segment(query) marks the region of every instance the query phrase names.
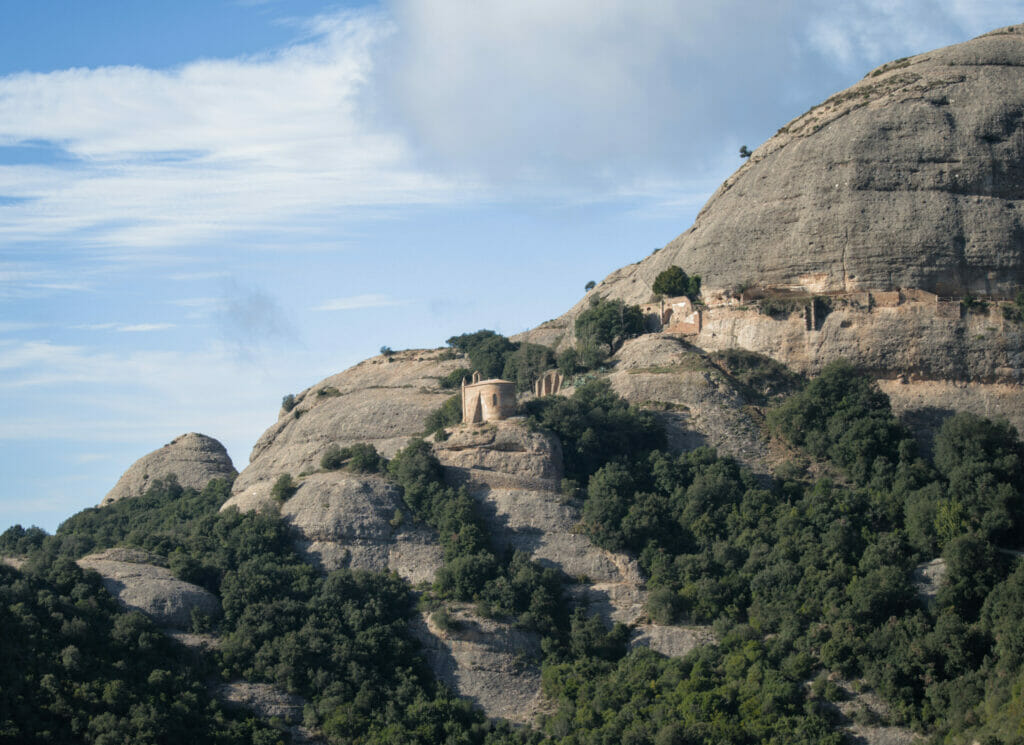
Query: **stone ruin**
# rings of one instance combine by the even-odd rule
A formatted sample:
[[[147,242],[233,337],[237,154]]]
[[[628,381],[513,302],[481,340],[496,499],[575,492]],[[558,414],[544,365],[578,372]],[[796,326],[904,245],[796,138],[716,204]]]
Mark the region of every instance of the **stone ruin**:
[[[538,398],[544,396],[557,394],[561,388],[564,378],[562,374],[557,370],[548,370],[539,377],[534,383],[533,388],[533,392]]]
[[[690,298],[686,296],[679,297],[665,298],[657,302],[644,305],[641,308],[648,331],[682,335],[694,335],[700,333],[702,326],[702,312],[696,308]]]

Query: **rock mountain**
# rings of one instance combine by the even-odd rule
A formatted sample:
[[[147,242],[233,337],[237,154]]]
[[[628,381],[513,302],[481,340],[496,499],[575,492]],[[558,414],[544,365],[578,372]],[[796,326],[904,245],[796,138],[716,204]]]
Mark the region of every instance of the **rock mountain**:
[[[757,399],[714,357],[714,351],[738,347],[766,354],[797,370],[813,373],[835,357],[846,357],[873,373],[908,424],[922,432],[956,409],[1003,416],[1024,430],[1024,326],[1003,310],[1024,286],[1024,31],[1024,26],[997,30],[966,43],[890,63],[784,126],[716,191],[691,228],[654,255],[611,274],[565,315],[522,335],[531,341],[563,347],[573,342],[573,321],[595,296],[646,304],[656,275],[672,264],[704,278],[701,332],[686,339],[652,333],[625,342],[606,374],[616,391],[631,402],[658,412],[676,450],[707,443],[764,473],[780,458],[765,435]],[[389,457],[423,429],[424,417],[451,396],[439,380],[465,363],[444,350],[402,352],[366,360],[295,395],[294,404],[260,437],[224,508],[276,510],[294,527],[298,549],[323,570],[343,566],[396,571],[414,583],[431,580],[442,559],[433,531],[403,518],[400,494],[379,476],[321,470],[320,459],[329,446],[368,442]],[[604,618],[635,624],[633,642],[675,655],[713,639],[709,629],[651,626],[645,619],[643,582],[633,557],[596,548],[574,529],[581,507],[559,493],[562,465],[560,443],[516,420],[456,430],[434,448],[451,481],[468,485],[500,545],[516,547],[573,578],[573,592]],[[458,630],[440,630],[425,615],[414,629],[437,675],[494,715],[527,722],[540,707],[537,640],[501,622],[476,618],[468,607],[453,607]],[[103,503],[142,492],[147,480],[174,473],[186,485],[235,472],[218,442],[187,434],[132,466]],[[163,573],[139,568],[145,557],[90,556],[124,601],[176,619],[177,609],[154,589],[141,600],[122,586]],[[283,505],[270,497],[273,481],[288,472],[299,488]],[[781,314],[766,314],[754,306],[759,297],[797,303]],[[167,595],[209,603],[200,593],[167,584]]]

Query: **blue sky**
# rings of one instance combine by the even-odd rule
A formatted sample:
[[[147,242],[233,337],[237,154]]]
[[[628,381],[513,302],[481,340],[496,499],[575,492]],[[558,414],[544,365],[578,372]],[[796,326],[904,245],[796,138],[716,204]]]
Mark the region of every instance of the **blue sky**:
[[[281,398],[388,347],[437,347],[453,334],[485,327],[512,334],[560,314],[580,297],[585,283],[648,254],[686,229],[707,197],[739,163],[738,147],[758,145],[790,119],[885,61],[959,41],[1024,19],[1024,2],[857,0],[841,3],[783,0],[777,3],[608,0],[399,0],[377,3],[328,3],[309,0],[89,0],[6,0],[0,4],[0,457],[0,526],[37,524],[49,530],[75,511],[98,502],[132,461],[184,432],[198,431],[221,439],[241,471],[259,434],[274,421]]]

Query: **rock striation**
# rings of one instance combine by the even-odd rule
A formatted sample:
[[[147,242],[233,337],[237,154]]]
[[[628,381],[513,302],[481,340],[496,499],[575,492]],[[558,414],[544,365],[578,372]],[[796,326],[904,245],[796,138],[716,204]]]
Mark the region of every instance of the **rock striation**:
[[[175,476],[179,484],[199,490],[203,489],[212,478],[234,479],[237,473],[223,445],[215,439],[196,433],[187,433],[176,438],[166,445],[137,460],[123,475],[98,506],[105,506],[124,498],[138,496],[144,493],[154,480]]]
[[[437,678],[485,711],[490,717],[499,717],[521,724],[530,723],[543,706],[539,663],[541,652],[540,640],[536,635],[495,620],[479,618],[467,606],[453,606],[449,612],[450,621],[445,629],[440,628],[429,614],[422,614],[412,625],[412,633],[422,645],[427,663]]]

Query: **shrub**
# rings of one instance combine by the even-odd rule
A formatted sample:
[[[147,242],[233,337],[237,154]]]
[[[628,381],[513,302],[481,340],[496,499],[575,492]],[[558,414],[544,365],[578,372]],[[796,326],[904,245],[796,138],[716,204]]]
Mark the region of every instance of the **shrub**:
[[[895,455],[911,457],[912,451],[910,435],[893,416],[888,398],[873,381],[845,360],[836,360],[825,367],[817,379],[811,381],[803,391],[790,397],[780,406],[769,412],[768,423],[774,432],[819,458],[828,457],[847,472],[857,483],[865,484],[876,470],[875,461],[881,458],[891,463]],[[909,444],[905,447],[900,446],[905,440]]]
[[[427,415],[424,424],[426,434],[442,431],[447,427],[459,424],[462,420],[462,402],[461,393],[448,398],[439,408]]]
[[[284,473],[279,476],[272,487],[271,492],[271,496],[279,502],[283,502],[293,496],[298,487],[294,482],[290,474]]]
[[[323,455],[320,462],[321,467],[327,470],[336,470],[341,468],[346,457],[342,449],[336,444],[331,444]]]
[[[538,425],[556,433],[562,443],[566,477],[583,484],[600,467],[613,458],[630,459],[646,455],[650,451],[664,446],[665,440],[664,429],[651,413],[634,408],[614,392],[607,380],[591,380],[579,386],[572,397],[548,397],[526,403],[526,410]]]
[[[491,330],[483,329],[476,332],[451,337],[446,341],[450,346],[466,354],[469,358],[474,369],[480,372],[484,378],[494,378],[500,376],[504,369],[507,355],[516,349],[516,345],[505,337]]]
[[[457,630],[460,626],[458,620],[451,616],[446,608],[442,607],[434,611],[431,615],[431,620],[441,631],[449,632]]]
[[[578,367],[579,355],[575,347],[569,347],[558,354],[556,361],[557,368],[567,380],[576,373]]]
[[[294,394],[286,394],[282,399],[282,408],[286,413],[291,412],[294,407],[296,402]]]
[[[451,389],[460,387],[463,379],[472,376],[472,371],[464,367],[459,367],[439,379],[439,384],[442,389]]]
[[[321,458],[321,467],[327,470],[336,470],[344,467],[351,472],[379,472],[386,463],[372,444],[364,443],[356,443],[341,449],[336,443],[331,445]]]
[[[585,291],[589,291],[595,287],[596,286],[596,282],[592,280],[586,283],[585,287]]]
[[[531,389],[535,380],[545,371],[551,368],[554,364],[554,358],[550,349],[546,346],[523,342],[517,349],[507,355],[502,375],[505,379],[515,383],[517,391],[526,391]]]
[[[672,266],[658,274],[654,282],[652,288],[655,294],[671,297],[686,296],[693,300],[697,300],[700,293],[701,279],[699,275],[688,276],[684,270],[677,266]]]
[[[581,355],[585,361],[595,362],[594,352],[603,352],[606,347],[607,355],[613,354],[618,346],[627,338],[643,333],[644,329],[644,317],[638,305],[626,305],[622,300],[607,300],[595,297],[588,308],[579,315],[575,322],[575,330]]]
[[[370,473],[380,471],[383,465],[383,459],[372,444],[366,443],[356,443],[346,448],[349,462],[345,465],[347,470],[359,473]]]

